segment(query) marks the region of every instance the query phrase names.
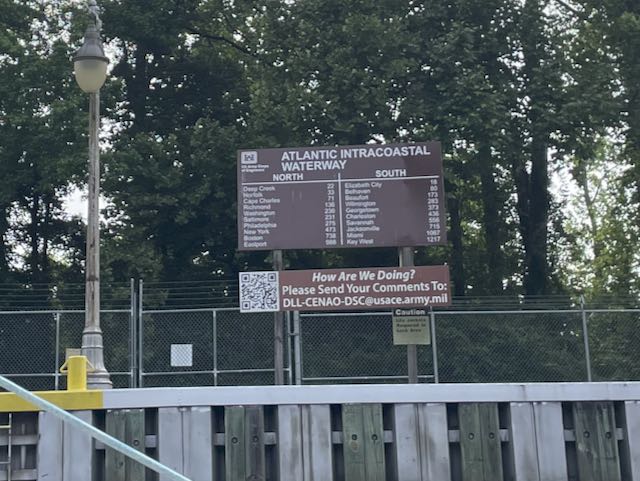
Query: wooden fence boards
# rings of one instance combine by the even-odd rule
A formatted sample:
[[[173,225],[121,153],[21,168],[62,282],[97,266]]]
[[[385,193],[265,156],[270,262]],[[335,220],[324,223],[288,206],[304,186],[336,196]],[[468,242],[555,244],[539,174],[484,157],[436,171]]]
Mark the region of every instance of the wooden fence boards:
[[[621,473],[617,439],[614,409],[613,402],[575,402],[573,406],[573,412],[578,470],[580,481],[621,481]]]
[[[332,438],[330,416],[330,409],[328,405],[314,405],[300,406],[280,405],[278,409],[278,442],[279,481],[323,481],[333,479],[333,469]]]
[[[451,478],[450,455],[448,439],[448,429],[446,405],[441,403],[418,404],[418,419],[422,465],[422,481],[449,481]]]
[[[62,453],[62,481],[67,481],[88,480],[92,479],[92,467],[94,456],[94,441],[90,435],[72,426],[63,426]],[[87,423],[93,424],[93,411],[77,411],[73,414]]]
[[[145,433],[144,430],[144,410],[140,409],[132,410],[113,410],[107,411],[105,422],[106,433],[122,441],[140,451],[144,452]],[[110,481],[145,481],[145,468],[141,464],[134,461],[127,457],[123,454],[106,446],[105,459],[105,477]]]
[[[159,461],[176,471],[195,481],[211,481],[213,474],[213,445],[211,408],[207,407],[195,407],[191,408],[162,408],[158,410],[158,451]],[[160,481],[164,480],[165,476],[160,476]]]
[[[559,402],[533,402],[533,406],[536,435],[535,444],[538,455],[538,465],[541,481],[568,481],[566,452],[562,412],[562,404]]]
[[[561,403],[538,402],[534,403],[510,403],[509,441],[513,463],[515,481],[568,481],[566,454]]]
[[[503,479],[501,445],[499,425],[497,403],[460,403],[458,407],[458,413],[460,429],[460,443],[462,462],[462,471],[463,481],[499,481]]]
[[[399,481],[449,481],[451,478],[446,408],[446,404],[396,404],[393,408],[394,417],[393,434],[395,464]]]
[[[225,408],[225,469],[227,481],[243,481],[250,480],[261,481],[265,479],[264,421],[263,407],[259,406],[233,406]]]
[[[279,481],[306,481],[305,473],[303,440],[306,434],[303,429],[302,420],[301,407],[294,405],[282,405],[278,407],[277,415],[278,429],[277,437]],[[328,479],[332,479],[330,471]]]
[[[331,429],[330,408],[328,405],[309,405],[307,406],[301,406],[302,420],[302,430],[304,469],[304,481],[320,481],[331,479],[333,468],[333,458]]]
[[[628,477],[630,481],[640,481],[640,401],[626,401],[624,404],[624,446],[627,463],[626,469]]]
[[[38,429],[39,441],[37,447],[37,457],[38,479],[43,481],[54,480],[63,480],[63,422],[49,412],[41,411],[38,418]]]
[[[264,481],[266,477],[265,466],[264,427],[264,412],[262,406],[249,406],[245,408],[245,432],[246,454],[246,479],[254,481]]]
[[[105,414],[105,429],[107,433],[142,451],[148,446],[161,462],[195,481],[264,481],[268,478],[277,481],[447,481],[567,481],[570,475],[582,481],[640,481],[640,401],[620,401],[619,406],[607,401],[575,402],[543,401],[509,403],[499,415],[498,403],[397,403],[384,407],[378,404],[344,404],[340,406],[305,404],[279,404],[273,424],[269,418],[265,427],[265,406],[224,406],[224,429],[215,422],[212,407],[157,408],[157,432],[145,433],[145,411],[141,409],[108,410]],[[97,448],[88,435],[66,426],[50,414],[43,412],[38,414],[37,472],[17,474],[16,479],[60,480],[92,479],[95,449],[105,449],[104,478],[110,481],[143,481],[147,474],[143,467],[98,442]],[[93,420],[92,411],[76,412],[87,421]],[[27,442],[17,436],[14,445],[21,446]],[[147,415],[149,423],[155,415],[153,411]]]
[[[385,481],[384,437],[382,419],[382,408],[380,404],[344,404],[342,410],[344,467],[345,481]]]

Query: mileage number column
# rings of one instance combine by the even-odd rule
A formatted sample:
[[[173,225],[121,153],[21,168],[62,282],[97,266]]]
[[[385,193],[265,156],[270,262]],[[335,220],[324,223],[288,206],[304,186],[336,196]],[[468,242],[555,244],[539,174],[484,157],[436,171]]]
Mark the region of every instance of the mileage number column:
[[[337,190],[339,186],[337,182],[327,182],[326,187],[326,200],[324,204],[324,242],[326,246],[338,246],[338,210],[337,206],[338,198],[338,194]]]
[[[442,239],[441,222],[440,187],[441,189],[440,183],[438,178],[433,178],[428,180],[427,199],[427,242],[432,244],[439,243]]]

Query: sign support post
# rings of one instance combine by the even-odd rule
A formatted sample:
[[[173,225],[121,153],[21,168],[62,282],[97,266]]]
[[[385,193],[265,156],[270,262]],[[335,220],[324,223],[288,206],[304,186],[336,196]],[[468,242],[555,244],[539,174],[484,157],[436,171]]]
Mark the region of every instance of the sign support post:
[[[274,312],[274,381],[275,385],[284,385],[284,341],[283,337],[284,323],[284,312]],[[284,271],[283,250],[272,250],[273,268],[276,271]]]
[[[431,342],[432,350],[434,379],[434,383],[438,384],[439,382],[438,358],[437,347],[436,333],[435,320],[435,314],[431,305],[429,309],[430,322]]]
[[[408,383],[413,384],[418,383],[418,373],[417,350],[417,345],[413,344],[407,344],[407,359]],[[412,247],[401,247],[399,250],[399,267],[410,267],[414,266],[414,252]]]

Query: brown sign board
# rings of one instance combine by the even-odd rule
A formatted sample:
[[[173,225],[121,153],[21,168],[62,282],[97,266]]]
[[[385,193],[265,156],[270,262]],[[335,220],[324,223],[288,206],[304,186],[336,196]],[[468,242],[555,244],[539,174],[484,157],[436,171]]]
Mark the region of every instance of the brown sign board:
[[[328,311],[385,309],[418,307],[425,308],[429,307],[448,306],[451,302],[448,266],[418,266],[412,267],[340,269],[254,272],[240,273],[240,300],[241,312],[310,311]]]
[[[438,245],[446,242],[441,146],[438,141],[409,144],[373,144],[353,146],[289,148],[250,150],[239,150],[238,155],[238,242],[240,250],[259,250]]]

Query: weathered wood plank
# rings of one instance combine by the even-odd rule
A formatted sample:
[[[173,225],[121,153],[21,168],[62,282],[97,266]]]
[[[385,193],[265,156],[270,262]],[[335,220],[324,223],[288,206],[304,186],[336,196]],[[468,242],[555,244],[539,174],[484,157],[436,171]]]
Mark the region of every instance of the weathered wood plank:
[[[278,428],[277,436],[279,471],[279,481],[298,481],[307,480],[303,473],[303,464],[304,466],[302,441],[306,433],[303,434],[301,414],[301,407],[294,405],[280,405],[278,408]]]
[[[393,437],[395,464],[397,471],[398,481],[422,481],[420,438],[420,432],[421,427],[418,418],[418,406],[414,404],[395,404],[393,407]]]
[[[107,411],[105,423],[106,432],[116,438],[135,448],[140,451],[144,451],[144,442],[145,438],[144,427],[144,410],[140,409],[134,409],[130,410],[113,410]],[[123,454],[106,446],[105,453],[105,477],[111,481],[144,481],[145,477],[145,471],[143,466],[127,457]]]
[[[573,404],[573,409],[578,467],[580,481],[621,481],[620,463],[616,435],[615,416],[613,402],[577,402]]]
[[[158,451],[160,461],[171,468],[195,481],[210,481],[213,476],[213,442],[211,409],[207,407],[194,407],[192,408],[164,408],[159,410],[158,429]]]
[[[385,475],[384,433],[382,415],[382,406],[379,404],[365,404],[363,407],[363,421],[365,441],[365,459],[366,479],[369,481],[384,481]]]
[[[366,481],[365,456],[364,452],[365,446],[364,439],[364,431],[362,411],[362,405],[348,404],[344,404],[342,408],[343,440],[343,450],[345,481]]]
[[[560,402],[533,402],[536,437],[536,445],[538,456],[538,467],[541,481],[568,481],[566,451],[562,413],[562,406]]]
[[[105,451],[105,478],[111,481],[127,481],[125,462],[126,458],[124,454],[106,446]],[[110,410],[106,412],[105,427],[106,433],[114,437],[119,440],[124,441],[125,437],[125,424],[126,416],[123,410]]]
[[[184,449],[183,462],[183,471],[184,475],[193,481],[211,481],[213,478],[213,431],[211,407],[194,407],[182,412],[183,440]]]
[[[448,427],[446,405],[443,403],[418,404],[418,420],[420,440],[420,456],[422,460],[421,473],[422,481],[449,481],[451,478],[451,473],[449,447],[448,436]]]
[[[503,479],[502,462],[497,405],[493,403],[461,403],[458,407],[459,411],[460,439],[463,481],[495,481]]]
[[[380,404],[348,405],[342,407],[343,433],[343,446],[345,469],[345,481],[373,481],[384,480],[385,474],[384,445],[384,436],[382,422],[382,408]]]
[[[125,412],[125,425],[124,442],[139,451],[144,453],[145,447],[145,413],[143,409],[130,409]],[[125,465],[127,476],[126,481],[145,481],[145,469],[143,465],[127,457],[125,461]]]
[[[39,481],[63,480],[63,472],[61,460],[63,459],[63,422],[50,413],[42,410],[39,414],[38,427],[39,441],[37,447],[37,456],[38,478]]]
[[[246,473],[247,479],[254,481],[264,481],[266,477],[265,468],[264,428],[264,412],[262,406],[247,406],[245,409],[245,426],[246,458]]]
[[[510,449],[513,461],[514,472],[516,481],[542,481],[540,475],[538,460],[535,417],[532,403],[510,403],[509,430]]]
[[[398,481],[427,481],[436,480],[449,481],[451,477],[449,454],[449,446],[446,405],[430,403],[432,404],[400,404],[394,405],[394,416],[393,437],[395,460]]]
[[[67,481],[88,480],[92,479],[92,471],[94,447],[94,442],[90,435],[72,426],[64,426],[62,443],[63,447],[62,458],[63,468],[62,481]],[[87,423],[93,424],[93,415],[92,411],[77,411],[72,413]]]
[[[627,475],[631,481],[640,481],[640,401],[626,401],[624,404],[624,442],[623,446],[626,451],[627,465]]]
[[[330,407],[327,405],[307,405],[301,407],[302,421],[302,432],[304,471],[304,481],[326,481],[332,479],[333,467],[333,455],[331,433]]]
[[[182,439],[183,441],[183,432],[181,408],[173,408],[159,408],[158,413],[158,457],[159,461],[174,470],[181,473],[184,465]],[[160,481],[166,481],[167,476],[160,476]]]
[[[246,469],[245,416],[244,407],[238,406],[225,407],[225,463],[226,481],[246,481]]]

